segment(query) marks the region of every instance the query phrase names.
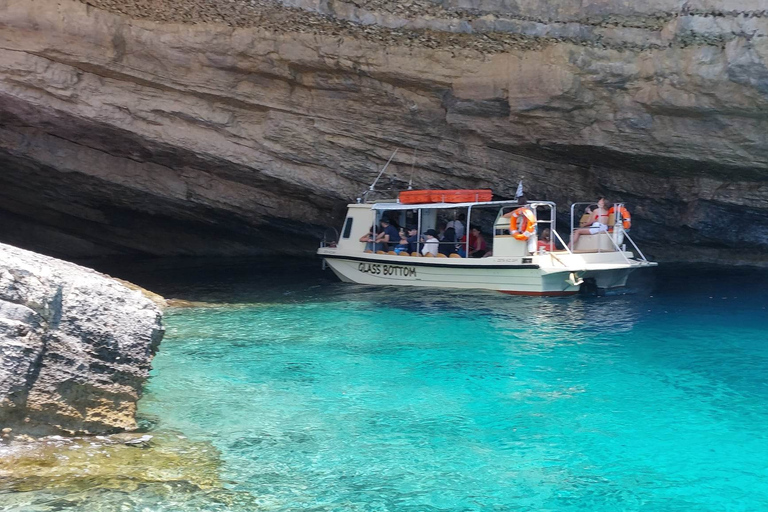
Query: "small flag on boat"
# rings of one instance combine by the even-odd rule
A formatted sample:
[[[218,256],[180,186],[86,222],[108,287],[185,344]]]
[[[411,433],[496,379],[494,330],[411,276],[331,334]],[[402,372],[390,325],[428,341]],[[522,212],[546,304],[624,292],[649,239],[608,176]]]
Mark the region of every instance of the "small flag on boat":
[[[523,188],[523,183],[521,179],[518,185],[517,190],[515,194],[515,199],[516,199],[524,195]]]

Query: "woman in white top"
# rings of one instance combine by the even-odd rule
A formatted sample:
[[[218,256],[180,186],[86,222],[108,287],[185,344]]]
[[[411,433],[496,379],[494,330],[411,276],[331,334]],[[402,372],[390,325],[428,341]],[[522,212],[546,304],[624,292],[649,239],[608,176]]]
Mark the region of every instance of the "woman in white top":
[[[439,249],[439,241],[437,238],[438,232],[433,229],[429,229],[424,233],[425,237],[424,247],[422,249],[422,255],[426,256],[430,252],[433,256],[437,256]]]
[[[592,235],[608,231],[608,207],[604,197],[598,197],[597,206],[594,210],[588,206],[585,211],[586,219],[582,220],[580,228],[574,230],[571,241],[570,246],[573,250],[580,236],[584,234],[590,234]]]

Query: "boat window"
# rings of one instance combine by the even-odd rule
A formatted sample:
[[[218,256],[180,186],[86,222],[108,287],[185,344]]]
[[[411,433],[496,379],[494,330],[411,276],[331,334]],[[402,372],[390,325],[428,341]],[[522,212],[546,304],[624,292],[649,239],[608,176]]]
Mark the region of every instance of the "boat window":
[[[353,218],[349,216],[346,220],[343,230],[343,235],[341,236],[346,239],[350,237],[353,222]]]

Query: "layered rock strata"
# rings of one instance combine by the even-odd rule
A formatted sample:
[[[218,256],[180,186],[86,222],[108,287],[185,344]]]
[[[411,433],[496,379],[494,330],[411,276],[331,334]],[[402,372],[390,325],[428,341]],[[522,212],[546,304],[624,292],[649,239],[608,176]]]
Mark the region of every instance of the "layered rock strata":
[[[158,305],[148,293],[83,267],[9,246],[0,244],[0,428],[35,434],[58,433],[100,433],[134,429],[136,405],[149,372],[151,361],[163,336],[162,315]]]
[[[627,202],[634,215],[633,236],[664,260],[765,264],[768,244],[768,87],[768,5],[760,1],[557,2],[492,0],[430,1],[344,0],[224,1],[0,0],[0,185],[2,238],[70,257],[109,254],[243,254],[310,251],[326,225],[338,226],[346,202],[358,197],[394,150],[401,149],[385,177],[385,186],[402,187],[411,179],[420,188],[492,187],[499,197],[510,197],[522,176],[531,195],[564,203],[601,194]]]

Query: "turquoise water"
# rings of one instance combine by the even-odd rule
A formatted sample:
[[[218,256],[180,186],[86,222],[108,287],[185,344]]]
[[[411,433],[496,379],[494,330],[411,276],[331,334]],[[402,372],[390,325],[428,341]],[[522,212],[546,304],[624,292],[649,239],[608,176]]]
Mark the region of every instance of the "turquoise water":
[[[176,484],[141,485],[131,491],[83,487],[77,495],[38,493],[17,510],[224,511],[364,511],[369,512],[476,511],[768,511],[768,275],[764,272],[671,269],[636,276],[627,293],[598,297],[544,298],[511,297],[494,293],[364,287],[340,283],[306,265],[278,265],[262,271],[225,268],[205,280],[191,270],[165,271],[162,283],[141,282],[168,296],[229,303],[223,306],[170,309],[166,314],[167,333],[139,410],[151,433],[175,433],[218,450],[221,485],[214,490]]]
[[[491,293],[372,288],[308,279],[276,292],[270,285],[244,298],[255,302],[234,307],[176,309],[167,314],[168,329],[141,412],[157,421],[155,428],[177,429],[194,439],[208,440],[220,450],[225,488],[252,496],[262,510],[423,511],[768,510],[768,316],[764,274],[733,273],[727,286],[707,271],[686,271],[685,275],[660,274],[626,294],[595,298],[512,298]]]

